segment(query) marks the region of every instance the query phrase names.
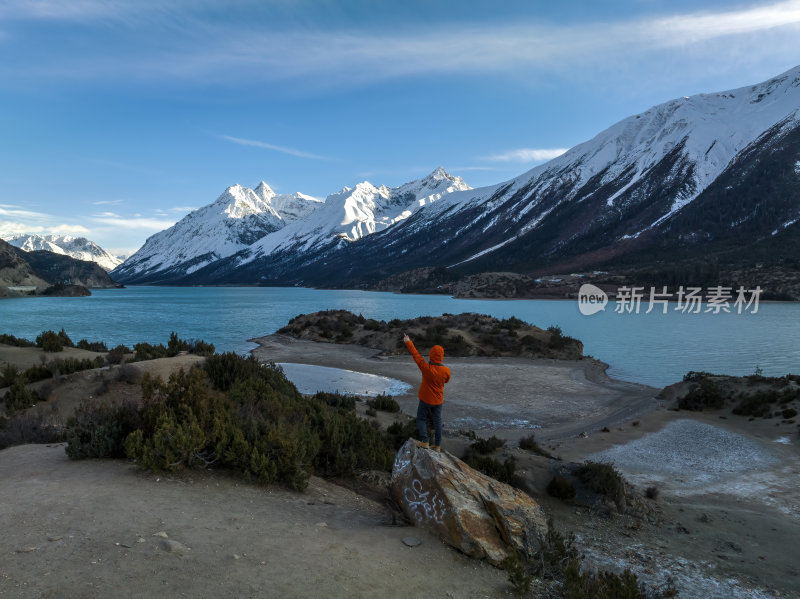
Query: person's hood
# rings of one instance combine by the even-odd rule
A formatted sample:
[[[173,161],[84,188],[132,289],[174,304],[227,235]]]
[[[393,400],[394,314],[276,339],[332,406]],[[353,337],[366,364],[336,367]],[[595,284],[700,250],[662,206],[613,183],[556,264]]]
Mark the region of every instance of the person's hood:
[[[430,362],[435,363],[442,363],[444,355],[444,348],[439,345],[434,345],[430,351],[429,356]]]

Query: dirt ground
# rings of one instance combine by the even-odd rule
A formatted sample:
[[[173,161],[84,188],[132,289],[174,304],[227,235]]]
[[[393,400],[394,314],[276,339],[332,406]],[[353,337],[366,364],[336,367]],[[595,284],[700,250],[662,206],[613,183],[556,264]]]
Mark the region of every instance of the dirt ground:
[[[632,568],[648,585],[661,586],[672,580],[683,597],[800,597],[800,568],[792,550],[800,531],[800,463],[796,427],[758,420],[751,423],[727,413],[699,414],[673,411],[656,398],[657,389],[608,379],[597,361],[563,362],[500,358],[445,359],[454,375],[446,390],[444,449],[459,457],[470,441],[459,431],[474,430],[483,438],[495,434],[509,441],[498,456],[513,456],[530,489],[561,530],[572,530],[589,567]],[[217,472],[193,472],[178,476],[155,476],[120,460],[69,461],[61,445],[29,445],[0,450],[0,597],[88,597],[181,596],[250,597],[511,597],[511,588],[504,573],[458,554],[417,528],[395,525],[386,506],[316,477],[306,493],[248,485]],[[658,521],[646,522],[627,516],[606,516],[550,498],[543,490],[559,463],[602,458],[612,452],[617,467],[639,491],[655,485],[660,491],[653,505]],[[297,341],[270,335],[254,353],[264,361],[316,364],[393,377],[416,386],[420,376],[410,357],[377,358],[366,348]],[[105,401],[135,395],[139,388],[113,370],[73,374],[57,386],[48,402],[37,407],[67,413],[82,400]],[[719,443],[750,448],[739,466],[724,469],[713,451],[698,451],[707,437],[709,450]],[[189,366],[197,357],[182,357],[135,364],[135,368],[166,375],[174,368]],[[548,459],[520,449],[517,440],[533,431],[541,445],[561,459]],[[414,391],[397,399],[405,413],[413,414],[417,402]],[[688,461],[685,472],[675,471],[673,459]],[[410,548],[402,541],[409,536],[423,541]],[[378,413],[384,425],[396,417]],[[0,367],[6,356],[0,346]],[[24,359],[38,361],[35,352]]]

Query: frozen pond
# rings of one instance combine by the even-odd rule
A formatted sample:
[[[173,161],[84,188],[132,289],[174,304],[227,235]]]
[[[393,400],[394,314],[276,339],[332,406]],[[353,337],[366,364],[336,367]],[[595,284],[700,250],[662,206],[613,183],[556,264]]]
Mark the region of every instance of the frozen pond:
[[[278,363],[286,376],[298,389],[302,394],[313,394],[318,391],[333,392],[363,396],[374,396],[382,394],[401,395],[408,393],[412,387],[408,384],[396,379],[343,369],[296,363]]]

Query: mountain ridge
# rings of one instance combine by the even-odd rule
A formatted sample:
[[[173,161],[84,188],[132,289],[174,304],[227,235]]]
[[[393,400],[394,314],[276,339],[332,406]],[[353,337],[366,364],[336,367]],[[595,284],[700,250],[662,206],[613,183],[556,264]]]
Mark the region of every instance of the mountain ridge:
[[[784,258],[780,250],[770,256],[765,248],[793,235],[800,216],[800,145],[800,66],[761,83],[721,92],[674,99],[622,120],[558,157],[503,183],[471,190],[439,168],[427,178],[433,187],[418,184],[404,209],[402,191],[363,183],[330,195],[319,210],[276,231],[269,232],[245,248],[170,279],[175,284],[247,284],[341,286],[364,286],[401,272],[424,267],[444,267],[459,275],[499,270],[527,273],[559,272],[558,268],[645,267],[670,262],[673,253],[689,264],[709,259],[744,264],[749,259],[744,247],[774,263]],[[792,243],[789,259],[800,259],[800,250]],[[760,178],[765,171],[771,172],[769,182]],[[146,271],[140,281],[155,280]]]

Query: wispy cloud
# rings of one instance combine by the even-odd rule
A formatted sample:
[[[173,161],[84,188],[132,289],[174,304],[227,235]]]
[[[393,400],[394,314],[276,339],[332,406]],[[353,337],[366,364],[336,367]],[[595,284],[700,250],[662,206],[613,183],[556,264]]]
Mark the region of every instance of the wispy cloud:
[[[81,225],[65,224],[60,224],[55,226],[51,228],[52,233],[58,235],[85,235],[90,233],[90,229],[87,228]]]
[[[276,145],[261,141],[244,139],[220,134],[220,138],[239,145],[255,147],[274,151],[302,158],[328,161],[330,159],[326,157],[292,148]]]
[[[484,160],[500,162],[511,162],[526,163],[550,160],[563,154],[569,149],[565,148],[539,149],[527,148],[521,148],[502,153],[483,157],[480,159]]]
[[[214,20],[184,3],[171,3],[167,9],[148,1],[126,16],[146,26],[153,43],[141,44],[130,36],[140,28],[120,29],[114,52],[96,52],[96,48],[77,46],[55,58],[51,53],[36,56],[37,65],[24,62],[0,68],[0,75],[22,77],[29,73],[67,78],[72,81],[105,78],[188,82],[241,84],[244,75],[251,82],[300,81],[307,85],[340,85],[348,83],[373,83],[395,78],[442,73],[504,72],[519,76],[519,71],[563,72],[564,67],[614,64],[610,58],[657,50],[671,49],[715,55],[706,43],[735,36],[751,37],[748,52],[773,55],[781,51],[788,61],[796,55],[796,44],[780,44],[784,39],[795,39],[800,29],[800,0],[786,0],[769,4],[726,10],[690,12],[661,16],[562,24],[529,21],[512,25],[451,23],[447,28],[425,26],[377,34],[373,28],[341,30],[309,29],[264,30],[242,21]],[[0,13],[26,14],[31,18],[69,18],[73,14],[106,16],[110,8],[128,4],[84,0],[73,5],[49,0],[36,2],[6,2],[0,5]],[[325,159],[315,154],[273,144],[225,136],[226,140],[312,159]],[[191,20],[192,27],[177,27],[181,13]]]
[[[5,204],[0,204],[0,215],[11,218],[36,220],[49,219],[50,215],[43,213],[28,210],[17,205]]]
[[[108,213],[99,215],[92,216],[91,221],[95,223],[114,227],[120,230],[140,230],[153,232],[157,232],[170,227],[177,222],[173,219],[162,219],[139,216],[130,218]]]
[[[37,226],[33,226],[26,223],[13,222],[9,221],[0,221],[0,238],[7,239],[17,235],[28,234],[44,233],[44,228]]]
[[[123,200],[112,200],[96,201],[92,202],[92,205],[119,205],[123,203]]]

